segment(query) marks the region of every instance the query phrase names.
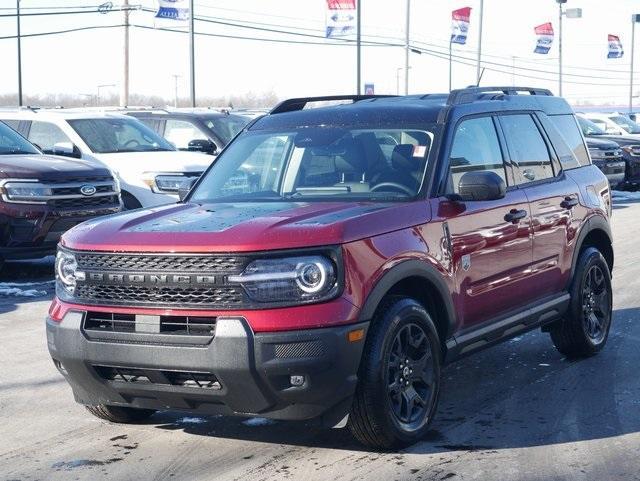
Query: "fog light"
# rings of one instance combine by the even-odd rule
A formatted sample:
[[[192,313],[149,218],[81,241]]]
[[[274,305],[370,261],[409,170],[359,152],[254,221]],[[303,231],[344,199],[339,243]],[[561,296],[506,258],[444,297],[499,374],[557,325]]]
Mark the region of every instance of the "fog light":
[[[298,387],[303,385],[305,381],[305,377],[301,375],[293,375],[291,376],[290,377],[290,382],[291,386]]]

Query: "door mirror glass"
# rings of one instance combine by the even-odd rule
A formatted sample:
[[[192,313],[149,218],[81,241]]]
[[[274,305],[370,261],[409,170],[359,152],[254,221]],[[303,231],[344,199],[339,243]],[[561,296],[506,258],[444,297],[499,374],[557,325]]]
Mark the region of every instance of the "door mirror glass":
[[[79,150],[73,143],[69,142],[59,142],[53,145],[52,151],[53,155],[65,156],[75,158],[81,158],[81,154]]]
[[[188,151],[200,152],[213,155],[217,152],[217,148],[215,144],[209,140],[205,139],[193,139],[188,144]]]
[[[496,200],[504,198],[506,194],[506,184],[502,178],[493,171],[471,171],[462,175],[458,185],[458,194],[461,200],[466,201],[485,201]]]
[[[194,185],[198,179],[197,177],[193,178],[190,178],[184,181],[180,186],[178,190],[178,196],[180,201],[184,200],[188,194],[191,189]]]

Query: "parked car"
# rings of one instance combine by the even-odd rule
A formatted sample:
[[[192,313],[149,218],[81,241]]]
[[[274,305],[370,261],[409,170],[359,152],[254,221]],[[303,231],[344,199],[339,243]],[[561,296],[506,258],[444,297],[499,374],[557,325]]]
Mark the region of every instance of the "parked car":
[[[583,113],[582,116],[594,123],[608,134],[615,135],[623,135],[635,137],[636,139],[640,139],[640,125],[635,122],[628,117],[620,114],[614,113],[607,114],[605,113]]]
[[[443,365],[538,327],[549,333],[557,349],[569,358],[593,355],[605,346],[611,324],[613,251],[610,230],[611,196],[606,176],[593,165],[569,104],[545,90],[484,87],[453,91],[450,95],[387,97],[346,96],[287,100],[238,135],[190,190],[185,184],[179,204],[124,214],[80,226],[63,235],[57,259],[57,293],[46,322],[48,345],[52,358],[73,389],[75,399],[100,418],[115,422],[136,422],[164,409],[293,420],[319,419],[325,426],[348,426],[359,441],[374,448],[396,448],[422,439],[436,413]],[[348,99],[354,103],[305,110],[308,102]],[[380,147],[393,138],[396,144],[388,156]]]
[[[214,155],[228,144],[231,139],[252,119],[239,115],[232,114],[225,110],[201,109],[150,109],[126,109],[122,113],[136,118],[144,123],[149,127],[174,145],[180,150],[193,150]]]
[[[121,185],[124,208],[131,209],[176,202],[178,188],[185,179],[198,177],[212,161],[211,157],[192,152],[177,152],[176,148],[143,124],[130,117],[113,113],[106,113],[84,109],[28,109],[0,110],[0,120],[5,122],[39,147],[46,153],[104,163],[118,175]]]
[[[55,254],[58,241],[63,232],[85,220],[106,214],[118,212],[121,208],[120,194],[118,183],[106,166],[99,167],[82,160],[75,160],[45,155],[21,136],[0,121],[0,267],[5,260],[30,259]]]
[[[637,189],[640,185],[640,141],[637,137],[626,135],[616,135],[608,134],[596,124],[585,118],[579,115],[577,117],[583,133],[588,143],[597,140],[602,140],[613,141],[620,147],[625,164],[625,175],[624,182],[617,184],[617,188],[628,189]],[[592,151],[592,157],[597,166],[599,162],[594,156]],[[618,166],[612,167],[613,169],[618,170]],[[611,185],[616,186],[613,182]]]

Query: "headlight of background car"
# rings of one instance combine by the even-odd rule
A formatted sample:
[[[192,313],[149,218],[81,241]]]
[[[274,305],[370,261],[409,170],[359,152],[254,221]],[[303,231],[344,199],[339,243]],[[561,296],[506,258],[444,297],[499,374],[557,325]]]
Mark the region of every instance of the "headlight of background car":
[[[73,294],[75,290],[77,280],[83,280],[85,273],[77,271],[78,265],[75,257],[72,253],[59,249],[56,256],[55,269],[57,284],[60,287],[68,294]]]
[[[608,151],[606,151],[598,149],[589,149],[590,155],[592,160],[597,161],[602,161],[606,160],[611,157],[608,157],[604,154]],[[610,160],[614,160],[613,158]]]
[[[336,293],[337,287],[337,273],[333,262],[323,255],[311,256],[255,260],[246,267],[242,274],[228,277],[229,282],[242,284],[249,297],[255,302],[285,302],[290,303],[316,301],[328,299]]]
[[[640,145],[630,145],[622,147],[622,148],[625,152],[633,156],[640,156]]]
[[[52,196],[52,189],[36,182],[22,181],[10,181],[5,183],[0,189],[2,194],[8,201],[34,203],[46,203],[48,197]]]
[[[181,185],[187,178],[186,176],[178,174],[149,174],[144,176],[144,182],[151,188],[153,192],[160,193],[169,193],[173,194],[177,193]]]

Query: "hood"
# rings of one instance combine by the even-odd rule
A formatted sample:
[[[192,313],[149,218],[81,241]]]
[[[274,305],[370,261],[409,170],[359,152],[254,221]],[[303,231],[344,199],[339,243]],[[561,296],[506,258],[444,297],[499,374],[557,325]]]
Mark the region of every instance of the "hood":
[[[211,163],[216,158],[213,156],[196,152],[178,151],[159,151],[155,152],[130,152],[98,154],[93,154],[96,158],[101,160],[110,165],[116,165],[119,163],[125,163],[130,167],[136,166],[141,171],[166,172],[203,172]]]
[[[617,150],[621,147],[617,143],[610,140],[601,138],[601,135],[596,138],[592,137],[587,138],[586,142],[589,149],[610,150]]]
[[[92,163],[83,160],[64,157],[35,154],[30,154],[26,155],[0,155],[0,175],[4,178],[21,178],[45,180],[55,180],[73,177],[110,176],[111,173],[107,167],[99,167]]]
[[[614,142],[620,146],[635,145],[640,145],[640,138],[634,136],[622,135],[598,135],[585,138],[587,141],[596,140],[608,140]]]
[[[86,222],[68,231],[62,238],[62,244],[72,249],[85,250],[142,252],[245,252],[334,245],[361,239],[428,222],[430,215],[428,202],[416,201],[399,203],[349,202],[267,202],[257,203],[173,204],[152,208],[126,212]]]

